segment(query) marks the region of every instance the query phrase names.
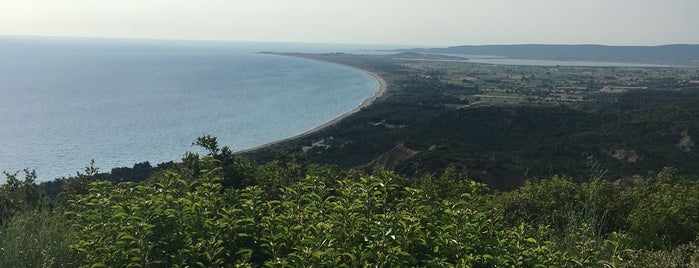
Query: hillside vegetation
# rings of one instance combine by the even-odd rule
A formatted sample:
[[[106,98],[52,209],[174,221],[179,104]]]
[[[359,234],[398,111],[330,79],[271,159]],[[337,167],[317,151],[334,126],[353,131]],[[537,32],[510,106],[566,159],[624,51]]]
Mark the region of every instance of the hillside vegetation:
[[[323,130],[300,138],[266,147],[245,154],[261,162],[270,161],[277,151],[305,154],[310,162],[338,165],[345,168],[360,168],[370,172],[373,163],[380,163],[405,176],[412,176],[440,172],[450,166],[480,182],[486,182],[492,189],[513,189],[523,185],[525,178],[565,175],[577,181],[586,181],[587,164],[590,157],[610,171],[603,176],[608,180],[629,180],[634,176],[643,176],[667,166],[675,167],[682,176],[699,176],[699,156],[695,142],[699,134],[699,69],[673,68],[505,66],[434,60],[414,60],[396,56],[364,56],[340,54],[312,55],[292,55],[341,63],[373,71],[382,76],[388,83],[388,92],[375,103],[340,122]],[[414,153],[399,155],[392,154],[397,146]],[[395,159],[391,164],[377,159]]]
[[[279,158],[263,165],[252,165],[249,160],[230,154],[229,148],[219,148],[214,137],[202,137],[196,142],[211,152],[204,156],[187,153],[182,162],[143,181],[114,183],[94,179],[95,167],[88,167],[85,174],[62,181],[62,192],[54,199],[49,199],[33,181],[35,174],[28,172],[24,179],[8,173],[8,183],[1,187],[0,267],[221,267],[395,266],[470,267],[696,267],[699,263],[697,243],[699,209],[699,184],[677,176],[675,170],[669,169],[635,180],[632,185],[622,186],[598,179],[603,172],[593,163],[589,169],[590,180],[578,184],[563,176],[529,181],[521,189],[503,193],[489,193],[485,185],[471,180],[449,169],[442,173],[410,178],[379,169],[367,174],[308,163],[300,156]]]

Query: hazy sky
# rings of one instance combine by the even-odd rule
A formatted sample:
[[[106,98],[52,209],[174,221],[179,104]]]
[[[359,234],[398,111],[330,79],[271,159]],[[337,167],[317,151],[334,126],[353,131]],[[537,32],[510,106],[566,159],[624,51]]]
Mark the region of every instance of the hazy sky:
[[[0,35],[32,35],[220,40],[303,42],[378,44],[431,45],[549,43],[577,44],[590,43],[617,45],[652,45],[674,43],[699,43],[699,0],[419,0],[140,0],[0,0]]]

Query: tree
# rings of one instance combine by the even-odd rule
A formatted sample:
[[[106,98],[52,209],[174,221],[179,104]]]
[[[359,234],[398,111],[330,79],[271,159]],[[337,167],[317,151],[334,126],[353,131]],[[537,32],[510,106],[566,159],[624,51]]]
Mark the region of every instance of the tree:
[[[5,184],[0,187],[0,224],[4,223],[12,217],[17,211],[34,210],[49,206],[49,201],[44,191],[39,186],[34,183],[37,177],[35,171],[26,169],[24,171],[25,175],[23,181],[18,178],[19,172],[11,173],[3,172],[7,178]]]

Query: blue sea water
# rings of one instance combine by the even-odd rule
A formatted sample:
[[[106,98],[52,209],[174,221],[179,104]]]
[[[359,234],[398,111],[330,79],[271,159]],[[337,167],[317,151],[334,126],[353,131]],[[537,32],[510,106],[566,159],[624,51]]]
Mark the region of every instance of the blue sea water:
[[[294,44],[96,39],[14,37],[0,37],[0,170],[13,172],[26,168],[36,170],[41,181],[72,175],[81,170],[93,159],[101,172],[146,161],[152,164],[179,159],[187,151],[197,151],[191,144],[199,136],[206,134],[217,136],[221,145],[228,145],[234,150],[242,150],[302,133],[353,109],[377,90],[377,81],[365,73],[344,66],[302,59],[255,53],[259,51],[346,52],[365,47]]]

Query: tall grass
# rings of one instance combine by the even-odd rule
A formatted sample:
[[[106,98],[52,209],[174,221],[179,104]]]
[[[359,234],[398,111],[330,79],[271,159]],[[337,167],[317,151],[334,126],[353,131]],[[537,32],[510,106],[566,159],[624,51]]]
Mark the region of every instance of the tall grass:
[[[77,253],[68,246],[78,238],[70,230],[68,222],[63,215],[55,212],[30,210],[15,215],[0,231],[0,267],[75,267],[79,266]]]

